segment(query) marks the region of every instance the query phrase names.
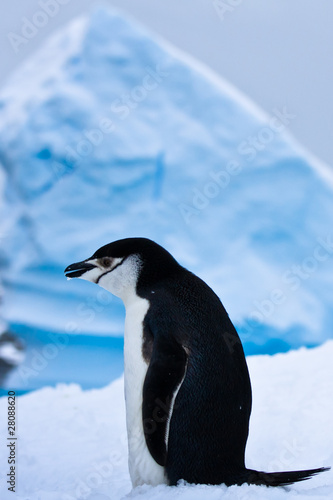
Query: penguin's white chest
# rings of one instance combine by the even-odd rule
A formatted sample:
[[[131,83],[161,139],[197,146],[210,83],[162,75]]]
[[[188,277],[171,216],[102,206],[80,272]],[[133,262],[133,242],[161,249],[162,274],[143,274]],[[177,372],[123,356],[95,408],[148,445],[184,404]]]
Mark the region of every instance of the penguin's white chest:
[[[142,415],[143,393],[143,386],[148,366],[143,357],[142,351],[143,337],[143,321],[148,310],[149,306],[148,300],[136,297],[126,307],[126,312],[124,342],[124,373],[125,387],[126,417],[128,438],[129,458],[129,469],[133,487],[143,484],[148,484],[155,485],[167,482],[165,475],[164,468],[157,464],[150,454],[146,444],[143,428]]]

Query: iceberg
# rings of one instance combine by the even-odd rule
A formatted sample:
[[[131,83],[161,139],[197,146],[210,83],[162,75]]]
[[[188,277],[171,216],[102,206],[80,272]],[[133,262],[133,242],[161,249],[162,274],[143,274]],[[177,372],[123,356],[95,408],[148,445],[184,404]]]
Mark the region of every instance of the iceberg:
[[[151,238],[168,249],[180,263],[200,276],[217,292],[240,333],[247,353],[272,353],[302,346],[316,346],[332,336],[333,324],[332,300],[333,242],[331,223],[333,208],[333,173],[298,145],[288,133],[288,124],[298,118],[284,105],[278,104],[267,115],[224,80],[117,11],[100,9],[75,21],[54,36],[10,78],[0,94],[1,273],[4,291],[2,314],[8,325],[29,325],[43,330],[71,334],[121,335],[124,311],[119,301],[88,283],[65,280],[63,270],[69,263],[81,260],[106,243],[125,237],[141,236]]]

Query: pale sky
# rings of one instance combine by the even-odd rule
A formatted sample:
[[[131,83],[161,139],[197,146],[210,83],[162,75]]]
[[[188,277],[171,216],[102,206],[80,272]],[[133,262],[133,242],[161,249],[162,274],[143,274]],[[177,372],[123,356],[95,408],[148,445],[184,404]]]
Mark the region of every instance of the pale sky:
[[[299,141],[319,158],[333,166],[333,67],[332,63],[333,37],[332,21],[333,17],[333,2],[325,0],[226,0],[219,0],[219,9],[213,0],[103,0],[9,0],[1,3],[0,30],[0,86],[4,83],[8,75],[35,50],[42,45],[45,38],[65,23],[96,5],[112,5],[121,8],[177,46],[204,62],[246,94],[270,114],[273,108],[286,106],[296,117],[290,125],[290,130]],[[33,30],[30,38],[15,51],[9,40],[9,33],[22,36],[22,29],[34,21],[43,25]],[[38,15],[42,11],[50,14]]]

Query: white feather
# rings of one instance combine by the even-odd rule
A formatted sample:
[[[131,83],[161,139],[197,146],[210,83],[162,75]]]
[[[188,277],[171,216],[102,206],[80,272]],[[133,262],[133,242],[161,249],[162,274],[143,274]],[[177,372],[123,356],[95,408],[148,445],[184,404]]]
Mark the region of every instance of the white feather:
[[[151,455],[147,447],[144,434],[142,417],[143,387],[148,365],[145,361],[142,354],[143,336],[143,322],[149,307],[148,300],[138,297],[136,293],[136,285],[141,264],[139,256],[131,255],[121,264],[122,258],[113,259],[110,272],[106,273],[101,269],[97,260],[92,261],[97,267],[85,273],[83,278],[95,282],[99,279],[98,284],[113,294],[121,298],[125,305],[126,311],[124,341],[124,368],[125,394],[129,457],[129,470],[133,487],[144,484],[157,485],[167,483],[164,468],[157,464]],[[101,275],[102,271],[106,274]]]
[[[125,332],[124,347],[125,371],[125,389],[126,411],[129,453],[129,469],[133,487],[143,484],[148,484],[155,485],[167,483],[164,468],[157,464],[151,455],[147,447],[144,434],[142,418],[143,386],[148,366],[143,357],[142,353],[143,331],[143,320],[149,307],[149,302],[144,299],[136,297],[126,308]]]

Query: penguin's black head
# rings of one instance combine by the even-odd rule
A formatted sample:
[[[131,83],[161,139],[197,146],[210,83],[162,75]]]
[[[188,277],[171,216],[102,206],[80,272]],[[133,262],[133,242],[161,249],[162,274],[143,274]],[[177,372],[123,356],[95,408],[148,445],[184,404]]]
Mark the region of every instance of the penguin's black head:
[[[174,258],[162,247],[151,240],[144,238],[126,238],[106,245],[97,250],[91,257],[83,261],[68,266],[65,270],[65,275],[69,278],[79,278],[94,282],[124,300],[130,295],[136,292],[138,287],[145,288],[153,286],[158,281],[170,275],[177,270],[181,268]]]

